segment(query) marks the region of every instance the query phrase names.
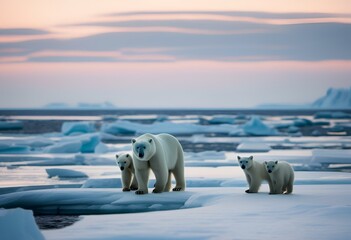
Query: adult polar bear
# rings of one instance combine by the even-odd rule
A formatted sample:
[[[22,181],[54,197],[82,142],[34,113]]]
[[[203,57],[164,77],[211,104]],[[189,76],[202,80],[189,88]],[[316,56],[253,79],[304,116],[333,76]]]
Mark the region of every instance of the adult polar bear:
[[[147,134],[142,135],[135,139],[132,139],[133,151],[133,161],[135,169],[135,173],[138,184],[138,189],[135,194],[144,194],[148,193],[149,169],[153,171],[156,178],[155,189],[154,187],[153,193],[158,193],[170,191],[171,185],[171,172],[174,176],[176,181],[176,185],[173,191],[185,191],[184,162],[183,151],[182,147],[177,139],[171,135],[167,134],[163,134],[155,135],[147,133]]]

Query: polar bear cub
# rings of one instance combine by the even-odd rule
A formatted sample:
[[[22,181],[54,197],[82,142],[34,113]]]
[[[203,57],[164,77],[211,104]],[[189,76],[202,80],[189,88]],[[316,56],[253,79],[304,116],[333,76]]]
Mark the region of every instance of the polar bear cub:
[[[138,186],[136,177],[134,176],[135,172],[135,169],[134,169],[132,156],[129,154],[122,154],[118,155],[117,153],[116,158],[116,162],[122,172],[122,181],[123,191],[137,190]]]
[[[266,170],[268,173],[271,179],[273,186],[273,192],[272,190],[270,194],[284,194],[282,193],[288,194],[292,193],[293,189],[294,175],[294,171],[292,167],[289,163],[282,161],[268,161],[270,162],[265,162]]]
[[[272,182],[268,173],[266,170],[265,165],[266,164],[258,162],[254,160],[253,161],[253,156],[248,157],[243,157],[237,156],[240,167],[244,170],[245,175],[250,188],[245,191],[247,193],[257,193],[260,187],[263,180],[267,181],[269,185],[270,189],[270,193],[272,191],[273,187]]]
[[[152,193],[159,193],[167,191],[170,191],[171,185],[171,174],[173,174],[176,181],[176,185],[173,191],[185,191],[184,163],[183,150],[181,145],[177,139],[173,136],[168,134],[163,134],[155,135],[147,133],[138,137],[138,138],[132,140],[133,156],[135,169],[135,173],[138,183],[138,189],[135,194],[144,194],[148,193],[148,187],[149,170],[152,170],[156,179],[155,187]]]

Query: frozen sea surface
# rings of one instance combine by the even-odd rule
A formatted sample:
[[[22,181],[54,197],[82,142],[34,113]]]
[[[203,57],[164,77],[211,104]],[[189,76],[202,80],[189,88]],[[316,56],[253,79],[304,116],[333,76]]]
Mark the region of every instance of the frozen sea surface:
[[[15,234],[13,222],[20,221],[21,216],[31,222],[30,228],[18,224],[18,234],[30,233],[50,239],[286,239],[349,239],[350,234],[351,206],[349,202],[351,195],[351,127],[350,112],[283,111],[187,110],[156,110],[85,111],[0,111],[3,127],[0,132],[0,226],[2,233]],[[185,171],[187,187],[186,191],[138,196],[131,192],[121,192],[121,174],[115,163],[115,153],[120,152],[130,152],[130,138],[150,129],[156,133],[161,130],[171,132],[178,137],[185,151]],[[264,182],[258,194],[245,194],[247,185],[244,173],[238,166],[236,155],[245,156],[253,155],[257,161],[284,160],[292,164],[295,170],[294,192],[290,195],[268,195],[268,185]],[[15,210],[11,216],[2,208],[11,209],[19,207],[30,211]],[[149,187],[151,193],[155,180],[151,173]],[[33,220],[32,213],[41,229],[41,235]]]

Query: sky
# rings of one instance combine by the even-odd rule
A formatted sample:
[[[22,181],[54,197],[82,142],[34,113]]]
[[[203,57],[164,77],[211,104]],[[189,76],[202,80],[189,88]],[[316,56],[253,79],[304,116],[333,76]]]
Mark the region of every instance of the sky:
[[[81,103],[96,103],[109,102],[120,108],[251,108],[263,104],[307,104],[324,95],[328,88],[349,88],[351,84],[351,1],[347,0],[249,0],[245,1],[231,0],[89,0],[14,0],[10,1],[0,0],[0,108],[39,108],[51,103],[65,103],[72,106]]]

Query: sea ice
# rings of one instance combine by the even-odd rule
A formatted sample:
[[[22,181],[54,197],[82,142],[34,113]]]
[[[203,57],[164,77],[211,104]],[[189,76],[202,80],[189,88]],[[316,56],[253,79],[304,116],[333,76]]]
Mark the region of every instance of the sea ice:
[[[156,122],[152,124],[144,124],[136,123],[128,121],[122,121],[120,120],[113,123],[103,124],[102,129],[103,132],[113,134],[138,134],[149,133],[156,134],[160,133],[179,134],[184,134],[207,133],[223,133],[228,134],[228,132],[236,130],[239,127],[231,125],[226,125],[208,126],[186,123],[161,122]]]
[[[4,142],[6,141],[2,141],[1,143],[0,141],[0,153],[27,153],[31,150],[30,149],[28,146],[24,146],[18,145],[15,144],[10,141]]]
[[[319,118],[332,119],[349,119],[351,118],[351,114],[342,112],[317,112],[314,117],[314,118],[319,119]]]

